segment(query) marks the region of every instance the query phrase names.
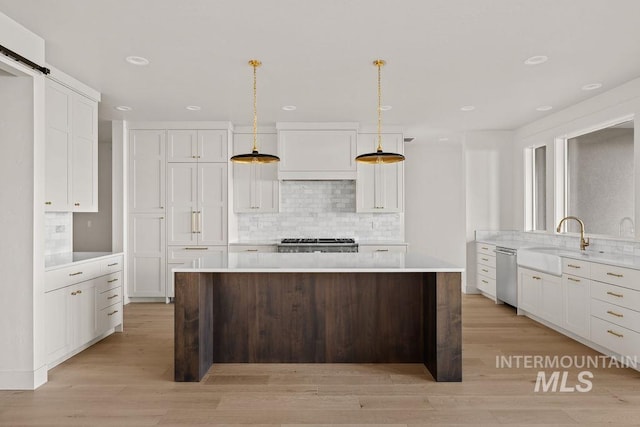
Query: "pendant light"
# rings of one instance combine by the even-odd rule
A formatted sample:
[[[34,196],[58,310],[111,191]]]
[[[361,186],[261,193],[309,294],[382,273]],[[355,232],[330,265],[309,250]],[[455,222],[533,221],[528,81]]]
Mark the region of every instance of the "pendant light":
[[[382,142],[381,125],[382,121],[381,114],[381,67],[385,65],[387,62],[381,59],[377,59],[373,63],[377,68],[378,75],[377,86],[378,99],[377,112],[378,113],[377,120],[377,140],[378,140],[376,152],[367,153],[357,156],[355,160],[362,163],[378,164],[385,163],[394,163],[404,161],[405,157],[401,154],[389,152],[384,152],[382,148]]]
[[[256,72],[257,68],[263,64],[258,60],[253,59],[248,62],[249,65],[253,67],[253,145],[251,153],[235,155],[230,158],[231,161],[237,163],[268,163],[279,162],[280,158],[275,155],[259,153],[257,146],[257,83]]]

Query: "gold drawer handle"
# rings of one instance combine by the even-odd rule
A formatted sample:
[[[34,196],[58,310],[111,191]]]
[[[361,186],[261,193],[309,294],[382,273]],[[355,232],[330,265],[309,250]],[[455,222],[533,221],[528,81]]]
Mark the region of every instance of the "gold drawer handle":
[[[110,300],[117,297],[118,295],[119,294],[115,294],[106,298],[109,300]]]
[[[486,258],[481,258],[483,262],[484,261],[488,262],[489,260]]]
[[[484,280],[482,280],[483,283],[488,284],[488,281]]]
[[[541,280],[541,277],[536,276],[532,276],[533,279],[537,280]]]
[[[77,295],[77,292],[71,292],[72,297],[73,296]]]
[[[72,273],[69,274],[69,276],[76,276],[84,273],[81,270],[80,272]]]
[[[112,311],[114,312],[108,313],[108,316],[111,316],[117,313],[119,311],[117,310]]]
[[[622,315],[624,314],[620,314],[609,310],[610,311],[607,311],[608,314],[621,318],[625,317]]]
[[[204,247],[186,247],[183,249],[188,250],[208,250],[208,248]]]
[[[481,247],[482,250],[488,250],[488,247]]]
[[[80,290],[79,290],[75,293],[80,294],[83,292]]]
[[[482,271],[487,273],[490,272],[486,269],[481,269]]]
[[[571,268],[574,268],[579,269],[582,268],[578,265],[570,264],[566,265]]]
[[[615,336],[619,338],[623,338],[624,336],[625,335],[621,334],[615,332],[611,330],[607,330],[608,333]]]
[[[610,272],[605,273],[610,276],[616,277],[618,278],[622,278],[623,276],[622,274],[618,274]]]
[[[246,249],[246,252],[258,252],[258,249]]]
[[[579,283],[580,281],[581,283],[581,280],[570,277],[566,278],[571,281]]]
[[[620,294],[609,291],[606,291],[607,295],[609,295],[620,298],[623,298],[623,294]]]
[[[115,266],[119,264],[120,263],[115,262],[117,263],[113,263],[106,265],[109,267]]]
[[[48,201],[49,202],[45,202],[45,205],[52,205],[52,202]]]
[[[74,202],[74,206],[78,207],[79,205],[80,207],[80,203],[76,202],[75,204]]]
[[[118,281],[118,280],[116,277],[115,279],[109,280],[108,279],[107,283],[112,283]]]

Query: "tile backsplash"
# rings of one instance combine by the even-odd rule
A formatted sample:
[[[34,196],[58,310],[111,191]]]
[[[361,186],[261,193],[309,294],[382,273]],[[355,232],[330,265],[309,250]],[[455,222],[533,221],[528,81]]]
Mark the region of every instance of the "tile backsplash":
[[[71,212],[45,212],[45,256],[50,255],[72,252],[73,248],[72,227],[73,217]]]
[[[403,215],[399,213],[356,213],[356,182],[348,180],[338,181],[280,181],[281,200],[279,213],[238,214],[238,240],[244,242],[274,242],[287,237],[339,237],[354,238],[359,241],[404,241],[403,224]]]

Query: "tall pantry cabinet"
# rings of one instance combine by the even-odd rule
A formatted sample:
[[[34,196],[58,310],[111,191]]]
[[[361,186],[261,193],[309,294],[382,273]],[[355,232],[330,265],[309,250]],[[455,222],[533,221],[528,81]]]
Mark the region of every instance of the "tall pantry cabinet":
[[[149,124],[130,124],[129,129],[129,277],[129,297],[140,300],[174,297],[174,287],[171,268],[211,252],[227,252],[227,170],[230,129],[227,123],[205,122],[197,124],[215,128],[186,129],[184,125],[169,123],[155,123],[157,129],[150,129]],[[195,127],[196,123],[187,123]]]

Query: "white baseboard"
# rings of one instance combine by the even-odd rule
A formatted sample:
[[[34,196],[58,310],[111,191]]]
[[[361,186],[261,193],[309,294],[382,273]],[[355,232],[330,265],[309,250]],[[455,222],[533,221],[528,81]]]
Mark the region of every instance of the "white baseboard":
[[[34,390],[47,382],[47,366],[45,365],[33,371],[0,371],[0,390]]]

